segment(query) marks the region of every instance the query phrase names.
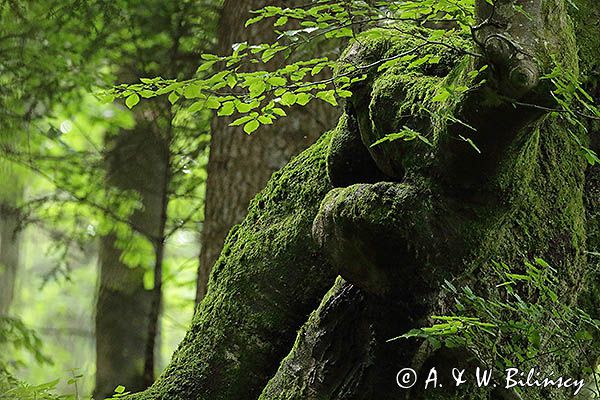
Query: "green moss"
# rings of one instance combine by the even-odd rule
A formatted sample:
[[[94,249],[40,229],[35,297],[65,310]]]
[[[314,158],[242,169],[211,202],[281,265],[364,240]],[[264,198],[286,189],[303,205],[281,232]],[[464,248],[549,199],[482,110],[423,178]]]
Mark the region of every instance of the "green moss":
[[[576,33],[574,29],[572,21],[567,11],[573,7],[562,0],[547,0],[542,2],[542,14],[543,18],[541,31],[539,33],[539,40],[543,41],[544,45],[536,55],[536,59],[541,62],[544,68],[544,73],[549,73],[555,63],[559,64],[565,71],[572,71],[576,77],[579,72],[579,68],[576,39]]]
[[[361,138],[379,169],[392,179],[401,179],[409,168],[416,166],[422,167],[423,161],[431,150],[423,141],[415,140],[408,142],[401,139],[382,143],[371,147],[377,141],[389,135],[400,132],[407,128],[412,129],[431,141],[435,141],[435,132],[430,123],[431,112],[438,104],[433,104],[432,99],[441,89],[442,85],[447,83],[446,77],[458,62],[466,58],[462,49],[471,49],[470,42],[460,37],[452,36],[440,39],[445,45],[436,44],[424,46],[419,37],[427,34],[420,29],[409,25],[402,25],[389,28],[379,28],[364,33],[351,45],[342,58],[340,71],[345,73],[349,65],[369,65],[378,60],[390,59],[399,54],[410,54],[396,60],[380,72],[378,64],[368,71],[366,80],[354,84],[351,104],[359,125]]]
[[[331,133],[327,133],[313,146],[294,159],[284,168],[273,176],[267,186],[252,202],[246,219],[230,232],[221,255],[212,272],[207,295],[198,308],[190,329],[165,372],[149,390],[132,397],[138,399],[188,400],[193,399],[256,399],[270,376],[291,346],[297,330],[333,282],[334,276],[324,259],[317,251],[311,239],[311,226],[321,200],[330,189],[325,168],[325,153],[330,141]]]
[[[383,173],[378,169],[361,139],[356,119],[351,110],[342,115],[337,126],[334,131],[332,139],[327,154],[327,171],[329,179],[334,187],[347,186],[356,182],[367,183],[380,181],[385,179]]]

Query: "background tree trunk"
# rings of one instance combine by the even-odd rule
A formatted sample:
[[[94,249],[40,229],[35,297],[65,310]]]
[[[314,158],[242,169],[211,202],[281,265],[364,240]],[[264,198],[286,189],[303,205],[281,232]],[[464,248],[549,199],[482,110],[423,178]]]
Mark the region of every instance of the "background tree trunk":
[[[202,230],[200,258],[196,302],[199,303],[206,293],[206,286],[210,272],[223,246],[224,239],[232,226],[241,222],[246,214],[250,200],[262,189],[273,172],[281,168],[294,156],[314,142],[320,133],[332,127],[338,114],[334,108],[326,104],[314,102],[307,107],[291,109],[287,117],[279,120],[270,126],[262,126],[259,131],[252,135],[246,135],[239,128],[227,126],[232,122],[231,118],[218,117],[213,119],[205,202],[205,217]],[[244,29],[245,21],[251,16],[250,11],[261,8],[267,5],[292,6],[294,2],[246,0],[226,0],[223,5],[219,32],[218,53],[225,55],[231,52],[233,44],[246,41],[250,44],[267,43],[275,39],[271,22],[256,23]],[[321,48],[320,55],[324,54]]]
[[[123,385],[129,390],[142,390],[150,383],[144,377],[144,365],[148,357],[145,345],[150,342],[148,337],[150,313],[153,294],[144,288],[144,272],[154,268],[154,260],[148,260],[142,265],[132,267],[124,264],[121,260],[123,250],[118,244],[114,233],[101,239],[100,254],[100,280],[98,298],[96,309],[96,348],[97,364],[95,398],[102,399],[113,393],[116,385]],[[162,235],[161,228],[164,224],[163,199],[166,189],[165,172],[168,162],[168,150],[163,138],[151,121],[145,121],[138,119],[136,127],[130,131],[124,131],[107,141],[110,149],[106,158],[108,178],[107,184],[123,190],[134,190],[141,198],[142,208],[134,213],[130,220],[131,226],[153,243]]]
[[[174,194],[167,192],[171,177],[170,160],[170,144],[178,129],[173,122],[173,111],[166,99],[141,100],[135,108],[136,127],[132,131],[122,132],[112,139],[111,150],[107,157],[109,175],[108,184],[123,189],[136,191],[141,197],[143,209],[131,216],[130,224],[150,241],[154,251],[154,260],[148,261],[145,270],[154,272],[154,286],[151,292],[144,290],[143,271],[139,268],[129,269],[119,261],[122,250],[115,246],[114,237],[107,237],[102,245],[100,290],[97,309],[98,362],[97,366],[98,396],[111,393],[117,384],[122,384],[129,390],[145,387],[153,381],[157,363],[153,354],[160,355],[157,343],[160,343],[160,318],[162,299],[162,275],[168,202]],[[155,1],[133,1],[123,12],[131,26],[141,29],[138,34],[132,29],[131,50],[124,50],[120,82],[133,82],[142,77],[159,76],[176,79],[187,79],[193,76],[200,54],[213,50],[216,27],[217,2],[201,2],[193,0],[171,2]],[[119,350],[121,342],[128,352],[124,353]],[[131,315],[131,319],[123,318],[125,311]],[[151,38],[162,45],[157,46]]]
[[[19,181],[19,177],[13,171],[6,171],[4,176],[5,182],[3,182],[5,188],[0,200],[0,315],[4,315],[8,314],[14,295],[20,252],[19,215],[16,207],[22,195],[22,187]]]

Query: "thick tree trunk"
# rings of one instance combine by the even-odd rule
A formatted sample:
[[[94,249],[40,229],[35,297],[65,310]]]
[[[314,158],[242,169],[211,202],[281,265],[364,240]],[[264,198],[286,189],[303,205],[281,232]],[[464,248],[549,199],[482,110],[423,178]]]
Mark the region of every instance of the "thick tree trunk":
[[[205,203],[205,217],[202,231],[200,259],[196,299],[197,303],[204,297],[210,271],[223,247],[224,240],[231,227],[241,222],[246,214],[250,200],[262,189],[273,172],[281,168],[294,156],[314,142],[321,132],[334,126],[337,114],[336,110],[327,105],[314,103],[305,108],[296,108],[290,111],[287,117],[270,126],[263,126],[257,134],[246,135],[238,128],[228,126],[232,119],[220,117],[213,119]],[[218,49],[220,54],[230,54],[233,44],[246,41],[251,44],[268,43],[274,39],[274,34],[269,22],[254,24],[248,28],[244,28],[245,21],[251,16],[250,11],[269,5],[283,5],[290,7],[290,2],[247,0],[225,0],[220,25]]]
[[[152,383],[158,362],[160,339],[160,319],[162,299],[162,274],[165,249],[168,202],[175,195],[168,190],[172,177],[170,145],[180,127],[174,125],[171,105],[164,99],[144,99],[134,109],[136,125],[133,131],[120,133],[114,140],[107,160],[109,173],[108,184],[127,190],[134,190],[140,195],[143,208],[132,216],[130,225],[149,240],[154,251],[154,260],[149,260],[144,264],[145,270],[153,272],[154,284],[152,291],[144,291],[142,270],[138,268],[128,268],[119,261],[122,250],[115,246],[113,237],[106,238],[102,247],[100,295],[98,300],[97,333],[102,342],[97,348],[98,358],[98,395],[111,393],[116,384],[122,384],[129,390],[138,390]],[[123,10],[131,25],[141,30],[132,33],[131,44],[123,55],[122,69],[119,73],[119,81],[132,83],[145,75],[184,80],[193,77],[200,54],[210,51],[216,28],[216,4],[191,0],[175,1],[134,1]],[[138,315],[129,319],[121,317],[124,312]],[[121,352],[118,345],[124,343],[128,353]]]
[[[96,379],[94,398],[103,399],[110,396],[118,385],[123,385],[129,390],[141,390],[145,388],[143,377],[145,354],[144,344],[147,343],[147,329],[150,306],[150,295],[143,285],[144,268],[130,268],[120,261],[121,252],[116,245],[114,234],[101,239],[100,248],[100,279],[95,321],[96,329]]]
[[[116,385],[123,385],[129,390],[141,390],[148,386],[148,378],[144,376],[144,368],[148,358],[146,344],[155,342],[148,339],[151,306],[154,296],[152,292],[145,290],[143,277],[145,271],[154,268],[154,262],[150,259],[142,265],[134,266],[126,266],[121,260],[123,245],[117,243],[115,234],[111,234],[101,239],[100,254],[100,279],[96,313],[96,347],[97,365],[95,398],[102,399],[113,393]],[[142,208],[134,213],[130,220],[131,226],[154,243],[158,241],[164,225],[163,198],[166,187],[165,179],[168,159],[168,150],[163,139],[151,122],[138,121],[137,127],[130,131],[124,131],[109,140],[109,152],[106,159],[108,176],[107,183],[122,190],[131,190],[136,192],[141,200]]]
[[[273,176],[266,189],[255,198],[245,221],[231,231],[211,278],[208,294],[199,307],[192,326],[164,375],[147,391],[133,397],[137,399],[257,399],[290,399],[509,398],[514,394],[496,391],[460,397],[450,391],[401,391],[396,384],[396,373],[403,367],[419,368],[431,353],[412,342],[387,344],[386,340],[426,323],[431,312],[444,313],[451,304],[439,289],[446,278],[484,289],[496,284],[485,268],[494,259],[515,266],[539,256],[557,268],[563,302],[579,301],[597,317],[598,291],[587,252],[598,246],[596,169],[588,169],[563,120],[528,107],[506,107],[507,96],[523,102],[547,101],[547,87],[538,79],[551,67],[550,53],[567,72],[590,74],[598,68],[598,28],[582,20],[600,12],[600,5],[589,0],[577,0],[578,10],[570,8],[575,24],[574,31],[563,0],[520,2],[526,14],[511,9],[512,1],[502,0],[492,22],[477,37],[492,64],[487,86],[446,102],[431,102],[431,91],[443,83],[468,84],[475,63],[456,52],[439,45],[440,65],[410,69],[404,64],[374,75],[355,90],[339,126]],[[410,38],[396,36],[391,29],[362,40],[345,55],[358,65],[398,54],[415,47]],[[406,149],[399,140],[370,148],[372,142],[407,125],[429,136],[434,148],[413,144]],[[581,359],[599,351],[589,348],[567,354],[571,357],[559,365],[550,358],[545,368],[578,376]],[[415,103],[429,109],[450,111],[478,129],[477,135],[447,119],[431,121],[431,113],[414,111]],[[293,346],[289,342],[303,316],[332,281],[333,271],[342,275],[301,329]],[[505,52],[504,42],[495,42],[498,26],[509,30],[501,36],[515,41],[522,53]],[[530,399],[566,398],[568,392],[529,391]],[[481,146],[482,155],[475,153],[459,136],[471,139]],[[479,10],[482,21],[489,10],[482,0]],[[286,346],[292,350],[275,371]],[[597,85],[597,80],[584,75],[583,79]]]

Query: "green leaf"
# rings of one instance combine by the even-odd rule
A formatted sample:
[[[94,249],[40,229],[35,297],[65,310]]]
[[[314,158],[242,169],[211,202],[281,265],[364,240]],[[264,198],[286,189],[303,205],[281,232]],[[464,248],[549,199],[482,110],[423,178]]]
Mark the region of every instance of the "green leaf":
[[[428,63],[431,64],[438,64],[440,62],[441,58],[441,56],[437,55],[429,58]]]
[[[416,139],[420,140],[427,145],[432,146],[432,144],[426,137],[422,135],[418,132],[406,126],[404,126],[402,130],[396,133],[388,134],[382,138],[374,142],[370,147],[373,147],[381,144],[385,142],[399,140],[408,141],[412,141]]]
[[[344,98],[348,98],[352,96],[352,92],[348,90],[337,90],[336,92],[339,97]]]
[[[246,27],[247,27],[262,20],[264,17],[261,15],[258,16],[253,18],[252,18],[246,21],[245,26]]]
[[[231,88],[235,87],[235,86],[237,83],[237,79],[234,73],[231,74],[227,75],[226,79],[227,85]]]
[[[206,102],[206,107],[210,109],[216,109],[220,108],[221,104],[219,100],[213,97],[210,97]]]
[[[277,115],[282,116],[282,117],[287,116],[287,115],[283,109],[276,107],[272,109],[273,113]]]
[[[216,62],[217,61],[208,61],[201,64],[200,65],[197,69],[197,73],[198,72],[206,71],[212,68]]]
[[[257,130],[260,125],[259,121],[254,119],[244,125],[244,130],[247,134],[251,134],[253,132]]]
[[[125,389],[125,387],[121,385],[120,385],[115,388],[114,392],[119,394],[124,393]]]
[[[477,153],[481,154],[481,150],[477,147],[473,140],[469,138],[467,138],[461,135],[459,135],[460,139],[461,139],[469,144]]]
[[[336,97],[335,99],[335,94],[333,90],[328,91],[316,93],[316,97],[334,106],[338,106],[338,103]]]
[[[171,104],[175,104],[179,98],[180,96],[174,91],[169,94],[168,99]]]
[[[202,101],[196,101],[188,108],[188,112],[193,113],[194,113],[204,108],[204,102]]]
[[[228,101],[224,103],[223,103],[220,110],[218,111],[217,115],[220,116],[229,116],[233,114],[235,107],[233,102],[232,101]]]
[[[274,86],[285,86],[287,83],[287,79],[283,77],[275,76],[267,78],[268,83]]]
[[[311,70],[311,75],[314,76],[321,72],[323,69],[325,65],[323,64],[316,64]]]
[[[273,117],[268,115],[262,115],[258,117],[258,121],[262,124],[268,125],[273,123]]]
[[[276,49],[268,49],[264,51],[262,55],[262,61],[265,63],[269,61],[277,54],[278,50]]]
[[[228,125],[233,126],[238,126],[243,124],[253,119],[253,117],[251,116],[244,116],[237,119]]]
[[[275,27],[277,27],[285,25],[288,21],[288,17],[286,16],[281,16],[283,17],[279,17],[274,24]]]
[[[441,88],[432,99],[433,102],[442,102],[447,100],[451,96],[451,92],[444,87],[445,88]]]
[[[313,97],[311,94],[307,93],[299,93],[298,95],[297,93],[296,103],[302,106],[304,106],[310,102]]]
[[[297,99],[297,95],[293,93],[290,92],[286,92],[281,98],[280,104],[281,104],[285,106],[291,106],[296,103]]]
[[[259,96],[263,93],[264,93],[267,87],[267,86],[266,82],[262,81],[255,81],[250,85],[249,90],[250,97],[255,98]]]
[[[245,103],[240,101],[236,101],[235,104],[236,109],[241,113],[245,113],[249,112],[253,108],[251,104]]]
[[[535,262],[539,265],[545,268],[550,268],[550,266],[544,259],[540,258],[535,258]]]
[[[424,64],[431,58],[431,54],[428,54],[424,56],[419,58],[418,58],[410,63],[407,68],[410,69],[415,68]]]
[[[191,84],[184,88],[183,94],[185,98],[196,98],[200,96],[200,89],[199,85]]]
[[[125,103],[128,108],[131,109],[137,104],[139,103],[140,99],[139,95],[135,93],[126,98],[126,99]]]

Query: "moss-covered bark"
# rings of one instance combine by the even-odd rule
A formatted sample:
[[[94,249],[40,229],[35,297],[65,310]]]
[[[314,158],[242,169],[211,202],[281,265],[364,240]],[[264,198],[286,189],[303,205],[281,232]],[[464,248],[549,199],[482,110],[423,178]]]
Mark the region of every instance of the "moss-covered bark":
[[[591,284],[587,296],[582,299],[583,306],[591,312],[594,318],[600,319],[600,257],[597,253],[600,253],[600,166],[596,166],[587,169],[584,196],[584,203],[586,208],[587,236],[587,248],[590,253],[588,257],[591,275],[590,280]],[[576,30],[579,40],[580,64],[584,83],[588,92],[593,94],[596,104],[600,104],[600,35],[598,35],[598,24],[588,23],[592,21],[600,21],[600,3],[593,0],[578,0],[579,9],[573,10]],[[600,154],[600,122],[594,121],[589,124],[591,148]]]

